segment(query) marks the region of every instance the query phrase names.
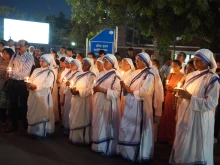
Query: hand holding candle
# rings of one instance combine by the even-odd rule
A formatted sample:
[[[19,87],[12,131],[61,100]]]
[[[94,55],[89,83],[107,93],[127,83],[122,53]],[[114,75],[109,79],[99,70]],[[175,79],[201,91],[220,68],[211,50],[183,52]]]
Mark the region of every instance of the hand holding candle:
[[[30,82],[30,78],[29,77],[25,77],[24,80],[24,82],[29,83]]]
[[[9,79],[12,75],[12,70],[13,72],[12,67],[8,67],[7,70],[7,72]]]
[[[65,76],[63,79],[63,82],[66,82],[67,80],[67,78]]]

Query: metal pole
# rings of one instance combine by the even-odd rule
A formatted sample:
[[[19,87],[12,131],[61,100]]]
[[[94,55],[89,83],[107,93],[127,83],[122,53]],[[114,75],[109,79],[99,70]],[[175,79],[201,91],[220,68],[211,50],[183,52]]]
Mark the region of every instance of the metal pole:
[[[118,26],[116,26],[116,30],[115,43],[115,52],[117,52],[118,40]]]
[[[89,42],[87,37],[86,39],[86,56],[87,58],[88,50],[88,42]]]

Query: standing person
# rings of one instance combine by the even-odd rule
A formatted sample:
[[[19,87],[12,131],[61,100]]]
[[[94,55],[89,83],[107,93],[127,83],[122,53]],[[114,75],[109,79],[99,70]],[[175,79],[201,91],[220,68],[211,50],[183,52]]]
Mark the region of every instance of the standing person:
[[[164,85],[165,80],[166,80],[168,75],[170,74],[171,70],[171,65],[172,59],[169,58],[166,62],[161,68],[159,72],[160,72],[161,78],[161,79]]]
[[[134,49],[132,48],[128,48],[128,52],[127,57],[131,59],[132,59],[133,62],[136,68],[135,58]]]
[[[176,120],[176,99],[174,94],[173,93],[174,88],[177,87],[178,83],[180,82],[184,75],[180,71],[182,67],[180,61],[176,60],[174,60],[171,65],[173,70],[173,73],[170,73],[167,78],[166,89],[165,100],[164,105],[164,109],[162,115],[162,116],[158,129],[158,141],[161,142],[165,142],[173,144],[175,136]]]
[[[8,43],[9,48],[11,48],[15,53],[15,49],[14,42],[11,38],[10,40],[9,38]]]
[[[82,74],[82,65],[80,61],[76,59],[72,59],[71,63],[70,64],[70,70],[72,71],[70,75],[67,80],[66,85],[64,92],[64,107],[63,118],[63,122],[65,134],[69,134],[70,128],[70,119],[71,101],[72,97],[71,88],[76,85],[74,85],[77,77],[80,74]]]
[[[94,107],[92,127],[92,142],[93,140],[92,149],[93,151],[105,154],[106,155],[112,155],[116,153],[116,147],[118,140],[118,131],[120,120],[120,106],[119,102],[120,88],[120,78],[117,74],[117,70],[119,69],[116,57],[114,55],[106,54],[103,59],[105,71],[97,77],[96,86],[92,89],[94,89]]]
[[[66,47],[65,46],[61,46],[60,49],[61,50],[57,52],[57,54],[59,57],[59,59],[63,57],[66,57]]]
[[[28,49],[30,54],[33,55],[33,53],[35,50],[34,46],[30,46]]]
[[[72,57],[73,59],[73,49],[71,48],[67,48],[66,51],[66,56],[68,57]]]
[[[101,72],[105,71],[103,61],[102,59],[104,59],[100,57],[100,58],[97,59],[96,63],[96,67],[99,73],[97,75],[101,74]]]
[[[2,56],[2,50],[4,49],[5,43],[2,41],[0,41],[0,56]]]
[[[217,67],[213,54],[210,50],[206,49],[201,49],[195,52],[194,59],[194,64],[197,71],[191,73],[186,77],[186,81],[184,85],[182,90],[179,90],[178,95],[182,100],[179,106],[178,113],[178,119],[176,127],[176,135],[170,159],[170,163],[175,165],[178,164],[202,164],[213,165],[213,150],[214,118],[214,111],[218,103],[219,91],[219,79],[218,75],[214,73]]]
[[[60,82],[60,86],[59,93],[60,98],[61,112],[61,116],[63,120],[64,106],[64,100],[65,102],[64,92],[66,85],[66,83],[68,79],[71,75],[70,64],[73,59],[72,57],[67,57],[64,62],[65,64],[65,69],[62,73],[59,81]],[[59,116],[58,112],[56,115],[55,113],[55,118],[57,119],[59,117],[58,114]],[[68,135],[68,131],[67,133],[64,129],[64,135]]]
[[[40,58],[43,54],[44,53],[44,49],[42,46],[41,48],[37,47],[34,51],[33,55],[34,59],[34,65],[31,70],[31,75],[36,68],[40,68],[41,67],[40,64]]]
[[[219,134],[220,128],[220,98],[219,96],[218,105],[216,108],[215,114],[215,118],[214,133],[214,143],[217,143],[218,141]],[[216,74],[218,74],[219,78],[220,76],[220,61],[218,60],[216,60],[217,65]]]
[[[85,144],[90,144],[91,142],[91,134],[92,114],[93,110],[92,99],[92,89],[94,85],[94,81],[96,76],[93,72],[94,67],[94,63],[92,59],[88,58],[84,58],[82,63],[82,67],[83,73],[77,76],[77,77],[74,83],[75,87],[71,89],[71,92],[73,96],[71,102],[71,109],[69,117],[70,121],[70,134],[69,139],[70,139],[72,143]]]
[[[124,58],[122,59],[122,63],[121,67],[122,65],[121,77],[123,81],[124,84],[128,86],[129,85],[130,77],[133,71],[135,71],[135,68],[133,62],[130,58]],[[120,92],[122,92],[121,95],[121,115],[123,116],[124,109],[125,105],[126,97],[126,93],[122,91]]]
[[[98,54],[100,58],[101,57],[104,57],[106,54],[107,53],[103,50],[99,50]]]
[[[28,108],[27,117],[29,126],[27,131],[29,135],[33,135],[39,137],[45,137],[49,134],[52,134],[54,131],[54,121],[53,102],[51,93],[52,93],[53,86],[55,82],[55,78],[54,69],[55,62],[53,56],[50,54],[46,54],[40,57],[40,62],[41,68],[39,68],[35,69],[30,79],[30,82],[27,82],[27,87],[30,92],[29,91],[28,104]]]
[[[53,56],[56,63],[56,67],[59,68],[60,64],[59,57],[57,54],[56,50],[52,48],[51,47],[50,52]]]
[[[153,103],[154,81],[154,75],[149,71],[152,64],[149,55],[146,53],[141,53],[136,56],[136,64],[138,69],[134,71],[131,75],[131,79],[128,85],[122,84],[123,89],[127,92],[125,108],[124,109],[124,114],[121,121],[120,125],[119,134],[119,140],[117,148],[117,154],[119,154],[124,158],[130,160],[134,162],[145,162],[149,161],[152,157],[154,148],[153,131]]]
[[[26,116],[27,114],[27,104],[28,92],[26,88],[26,83],[24,82],[24,78],[29,76],[31,71],[32,65],[33,67],[34,61],[33,56],[27,52],[28,46],[28,42],[24,40],[19,40],[16,47],[19,52],[18,54],[14,54],[10,61],[9,66],[10,67],[12,67],[12,78],[10,81],[8,88],[9,88],[9,92],[10,108],[9,115],[12,123],[13,124],[6,129],[5,128],[5,132],[9,132],[16,131],[18,127],[18,112],[17,106],[18,108],[18,102],[20,103],[22,115],[23,123],[23,127],[26,129],[28,125]]]
[[[183,74],[185,74],[184,71],[184,67],[185,69],[186,64],[184,63],[186,58],[186,54],[184,52],[180,52],[177,54],[177,58],[175,58],[181,62],[182,69],[181,70],[182,75]]]
[[[8,107],[8,99],[7,94],[8,96],[8,91],[7,86],[8,88],[7,72],[7,68],[11,58],[14,53],[12,49],[8,48],[4,48],[2,51],[2,56],[0,56],[0,90],[1,88],[0,93],[0,127],[5,126],[6,126],[6,115]]]
[[[82,62],[85,57],[86,56],[82,53],[77,53],[76,55],[76,59],[77,59]]]

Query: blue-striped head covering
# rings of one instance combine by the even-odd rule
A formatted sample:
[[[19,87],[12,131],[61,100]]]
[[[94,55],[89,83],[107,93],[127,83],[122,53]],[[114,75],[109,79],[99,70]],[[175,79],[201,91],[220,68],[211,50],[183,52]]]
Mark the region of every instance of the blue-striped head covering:
[[[199,58],[209,66],[211,70],[215,72],[215,71],[217,67],[216,61],[215,61],[213,53],[209,50],[207,49],[201,49],[197,51],[196,51],[194,55],[194,57],[198,57]]]
[[[82,60],[90,65],[90,71],[94,73],[95,73],[95,70],[94,63],[93,59],[89,58],[85,58]]]
[[[66,57],[64,61],[66,63],[70,64],[73,59],[72,57]]]
[[[107,54],[102,58],[104,59],[108,61],[108,62],[112,64],[113,68],[116,68],[114,69],[119,70],[118,62],[116,57],[112,54]]]
[[[150,57],[147,53],[143,52],[141,54],[140,52],[137,56],[145,63],[148,68],[151,67],[152,67],[152,65]]]
[[[49,54],[45,54],[41,56],[40,59],[46,62],[51,69],[53,69],[56,65],[56,63],[54,59],[53,55]]]
[[[76,66],[78,71],[81,71],[82,67],[82,65],[81,61],[80,61],[77,59],[72,59],[71,63],[72,63]]]

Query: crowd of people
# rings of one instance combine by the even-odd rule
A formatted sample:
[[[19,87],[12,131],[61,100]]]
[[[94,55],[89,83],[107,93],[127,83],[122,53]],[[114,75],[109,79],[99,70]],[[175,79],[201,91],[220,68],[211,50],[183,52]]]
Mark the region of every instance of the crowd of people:
[[[1,131],[7,133],[18,130],[18,120],[22,119],[23,127],[31,137],[48,137],[54,133],[56,124],[60,122],[64,129],[64,135],[69,137],[70,143],[89,145],[93,151],[109,156],[117,154],[123,158],[135,162],[147,162],[153,158],[155,141],[173,144],[170,160],[170,164],[213,164],[213,142],[217,140],[220,126],[219,119],[215,119],[215,114],[219,118],[218,104],[219,92],[219,71],[215,60],[212,52],[207,49],[201,49],[195,52],[194,57],[185,65],[186,53],[180,52],[175,60],[168,59],[161,68],[158,60],[150,58],[148,54],[144,52],[135,55],[133,49],[129,48],[127,57],[120,59],[118,54],[106,54],[104,50],[100,50],[97,57],[92,51],[85,56],[83,53],[74,53],[72,48],[61,47],[59,51],[51,49],[49,54],[45,54],[43,48],[35,48],[29,45],[27,41],[19,40],[15,47],[10,39],[7,46],[4,42],[0,42],[0,84],[1,90],[0,97],[0,109]]]

